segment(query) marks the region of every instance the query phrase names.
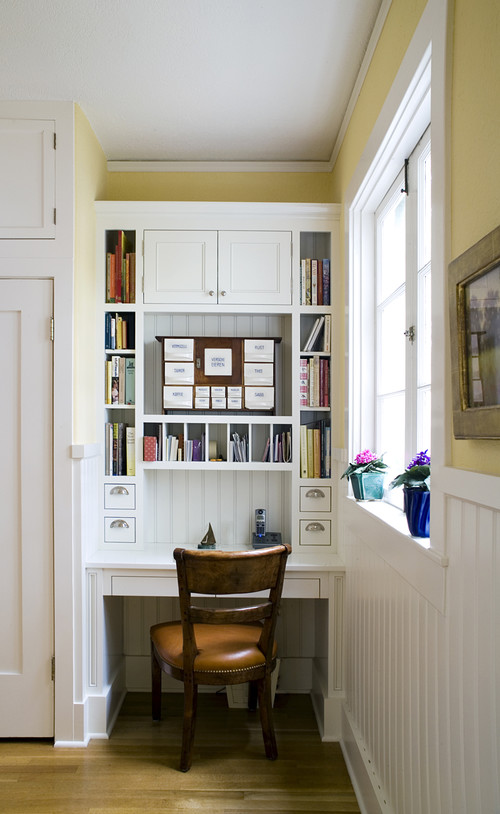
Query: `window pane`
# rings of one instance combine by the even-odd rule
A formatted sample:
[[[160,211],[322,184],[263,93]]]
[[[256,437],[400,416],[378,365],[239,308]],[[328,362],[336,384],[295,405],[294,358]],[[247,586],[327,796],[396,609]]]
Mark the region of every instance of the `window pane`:
[[[406,271],[405,220],[405,196],[398,193],[387,210],[379,221],[379,282],[377,294],[377,303],[381,302],[404,283]]]
[[[403,470],[408,462],[404,462],[405,446],[405,397],[403,392],[392,395],[378,398],[378,431],[377,452],[384,455],[384,461],[389,465],[394,476]]]
[[[403,390],[405,386],[405,354],[406,350],[404,333],[405,327],[405,294],[404,290],[378,311],[378,323],[379,329],[377,351],[377,394],[383,394]]]
[[[418,366],[418,377],[417,386],[421,387],[425,385],[430,385],[431,379],[431,277],[430,266],[425,271],[420,273],[418,284],[418,319],[417,342]]]
[[[431,443],[431,389],[430,386],[419,389],[417,395],[417,451],[428,449],[430,455]]]
[[[420,252],[419,266],[420,268],[430,262],[431,258],[431,155],[430,150],[421,160],[419,184],[419,195],[421,200],[420,213],[421,223],[419,224]]]

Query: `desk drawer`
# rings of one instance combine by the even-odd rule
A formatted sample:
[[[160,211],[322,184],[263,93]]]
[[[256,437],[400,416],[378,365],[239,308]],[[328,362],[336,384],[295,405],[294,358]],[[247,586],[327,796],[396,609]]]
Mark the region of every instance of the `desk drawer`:
[[[106,483],[104,486],[104,509],[133,510],[136,508],[135,493],[135,484],[113,483]]]
[[[132,576],[111,576],[111,595],[116,596],[178,596],[178,583],[176,577]]]
[[[331,546],[331,537],[330,530],[331,520],[300,520],[300,545],[306,546]]]
[[[104,541],[107,543],[135,543],[136,536],[135,517],[130,517],[122,518],[118,517],[104,517]]]
[[[331,509],[331,486],[322,487],[300,486],[300,511],[315,512],[319,511],[329,512]]]

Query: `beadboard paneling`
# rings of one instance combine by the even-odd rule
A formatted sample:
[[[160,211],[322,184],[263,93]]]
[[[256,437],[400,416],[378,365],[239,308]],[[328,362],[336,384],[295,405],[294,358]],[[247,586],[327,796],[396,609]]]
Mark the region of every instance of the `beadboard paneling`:
[[[358,754],[353,755],[352,766],[361,758],[369,776],[381,811],[410,814],[496,814],[500,809],[499,777],[500,687],[500,601],[497,594],[500,583],[500,512],[456,497],[445,497],[446,551],[449,557],[446,606],[444,615],[354,532],[345,527],[346,575],[346,713]],[[346,736],[347,757],[351,747]]]

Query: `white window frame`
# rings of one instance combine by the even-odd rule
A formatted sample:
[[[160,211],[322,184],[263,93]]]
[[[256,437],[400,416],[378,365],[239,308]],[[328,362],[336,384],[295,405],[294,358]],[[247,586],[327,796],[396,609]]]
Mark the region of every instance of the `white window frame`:
[[[419,135],[432,121],[432,327],[433,347],[431,367],[432,387],[431,435],[432,439],[432,497],[431,536],[427,550],[410,537],[403,513],[384,503],[356,504],[356,511],[376,515],[381,522],[370,524],[370,544],[407,579],[439,606],[442,585],[441,576],[431,568],[446,565],[445,536],[445,497],[442,487],[445,462],[449,454],[450,438],[445,409],[447,331],[446,264],[449,253],[449,152],[446,148],[449,117],[449,83],[447,39],[449,7],[447,2],[429,0],[390,90],[345,192],[345,236],[346,312],[349,316],[346,332],[346,366],[347,408],[345,412],[345,437],[349,444],[343,455],[343,462],[375,438],[373,410],[364,410],[363,393],[374,393],[373,373],[363,351],[360,339],[361,324],[366,329],[373,328],[373,312],[368,309],[366,300],[374,301],[367,274],[362,283],[361,270],[373,255],[373,189],[375,180],[390,185]],[[428,556],[429,570],[423,568],[422,552]]]

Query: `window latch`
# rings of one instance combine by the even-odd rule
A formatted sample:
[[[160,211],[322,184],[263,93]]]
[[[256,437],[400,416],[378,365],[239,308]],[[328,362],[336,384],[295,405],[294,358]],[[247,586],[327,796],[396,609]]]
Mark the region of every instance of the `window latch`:
[[[404,336],[408,338],[412,344],[415,340],[415,326],[411,325],[404,333]]]

